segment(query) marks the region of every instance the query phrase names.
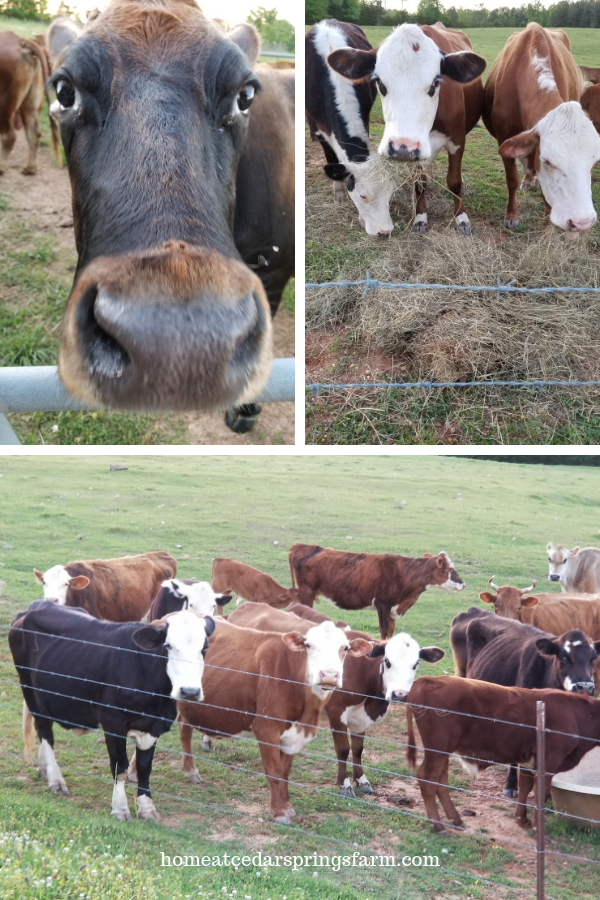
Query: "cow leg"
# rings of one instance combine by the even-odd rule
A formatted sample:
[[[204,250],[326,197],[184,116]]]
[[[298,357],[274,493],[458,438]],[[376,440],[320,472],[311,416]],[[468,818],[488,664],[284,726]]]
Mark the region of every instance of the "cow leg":
[[[451,797],[448,786],[448,766],[446,765],[438,780],[437,789],[437,795],[441,803],[447,818],[451,821],[454,826],[459,827],[464,827],[464,824],[457,809],[454,804]]]
[[[180,720],[178,724],[180,740],[182,749],[182,765],[185,776],[190,782],[197,784],[203,783],[203,780],[199,774],[195,766],[192,748],[193,727],[184,721]]]
[[[281,771],[283,780],[281,783],[280,794],[285,807],[286,814],[290,820],[296,818],[296,813],[291,804],[289,793],[289,778],[291,771],[294,755],[281,752]]]
[[[136,753],[137,762],[138,782],[137,807],[139,819],[147,819],[155,821],[159,821],[159,815],[155,808],[151,796],[149,785],[149,781],[152,768],[152,763],[156,745],[154,744],[146,749],[137,748]]]
[[[416,215],[413,221],[412,231],[418,233],[426,233],[428,225],[427,209],[426,198],[425,194],[428,180],[427,173],[420,167],[415,182]]]
[[[35,111],[27,110],[24,105],[21,109],[25,132],[29,148],[29,155],[28,164],[21,172],[26,175],[33,175],[37,173],[37,158],[39,143],[41,136],[41,131],[39,123],[39,114]]]
[[[125,789],[125,784],[127,780],[128,762],[127,755],[126,738],[105,734],[107,750],[109,754],[111,771],[114,783],[111,807],[111,814],[120,821],[127,821],[131,819]]]
[[[522,191],[528,191],[534,188],[537,184],[537,178],[535,168],[535,154],[531,154],[523,160],[524,174],[520,187]]]
[[[508,770],[503,791],[503,796],[510,798],[517,798],[518,794],[518,774],[517,767],[511,765]]]
[[[330,719],[329,723],[332,730],[332,735],[335,753],[338,762],[337,779],[337,785],[342,796],[349,798],[355,798],[355,794],[349,778],[348,777],[347,764],[350,748],[346,726],[342,723],[340,719],[336,718],[335,720]]]
[[[382,640],[388,640],[393,636],[395,628],[395,620],[390,614],[390,610],[384,606],[376,606],[378,615],[380,636],[381,636]]]
[[[128,779],[129,783],[136,784],[138,783],[137,766],[136,752],[134,751],[129,767],[128,774]]]
[[[527,815],[527,797],[534,787],[535,775],[531,770],[519,767],[518,792],[518,797],[515,809],[515,814],[518,824],[524,828],[530,828],[532,824]]]
[[[4,174],[8,167],[8,160],[17,138],[17,133],[12,124],[12,116],[10,122],[9,122],[7,131],[0,134],[0,175]]]
[[[519,175],[516,160],[512,158],[503,158],[508,190],[508,200],[504,222],[505,227],[512,229],[517,227],[519,223],[517,200],[517,192],[519,185]]]
[[[364,746],[364,733],[361,734],[355,733],[351,735],[351,740],[353,763],[353,777],[356,782],[362,791],[367,794],[373,794],[374,792],[368,779],[365,775],[362,766],[362,754]]]
[[[253,731],[258,742],[263,767],[269,786],[271,811],[275,822],[282,824],[289,824],[291,819],[286,810],[289,804],[289,797],[286,790],[282,792],[283,778],[283,755],[279,749],[280,733],[269,726],[266,720],[264,722],[258,721],[253,724]]]
[[[52,722],[45,721],[40,725],[36,720],[36,726],[40,742],[40,746],[38,756],[38,765],[41,776],[47,780],[50,788],[53,791],[68,794],[68,789],[56,760],[53,749],[54,742]]]
[[[458,146],[456,150],[452,153],[448,150],[448,160],[447,185],[454,197],[454,213],[456,226],[461,233],[467,236],[471,235],[471,226],[470,221],[463,204],[462,197],[462,179],[461,168],[464,146]]]
[[[448,761],[448,756],[425,749],[423,761],[416,774],[426,811],[427,816],[432,825],[435,832],[440,833],[446,830],[445,825],[439,820],[436,802],[436,783],[440,782],[445,769],[447,779]]]
[[[34,753],[35,732],[33,716],[25,700],[23,703],[23,718],[22,727],[24,743],[24,757],[27,763],[33,763]]]

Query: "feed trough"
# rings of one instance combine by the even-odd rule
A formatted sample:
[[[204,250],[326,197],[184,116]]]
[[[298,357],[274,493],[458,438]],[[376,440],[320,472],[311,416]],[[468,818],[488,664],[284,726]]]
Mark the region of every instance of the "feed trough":
[[[597,747],[584,756],[580,762],[575,768],[555,775],[552,780],[552,795],[555,811],[568,817],[568,821],[579,828],[600,828],[600,747]]]

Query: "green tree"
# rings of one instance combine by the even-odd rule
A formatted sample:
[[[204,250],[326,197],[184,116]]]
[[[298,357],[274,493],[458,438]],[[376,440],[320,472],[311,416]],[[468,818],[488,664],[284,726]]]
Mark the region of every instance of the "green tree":
[[[305,0],[305,22],[310,25],[327,18],[329,13],[327,0]]]
[[[47,0],[0,0],[0,14],[20,19],[43,20],[49,18],[47,11]]]
[[[262,6],[250,12],[247,21],[255,26],[261,35],[263,46],[270,48],[279,48],[287,52],[294,52],[295,46],[295,31],[293,26],[289,21],[277,19],[277,9],[268,10]]]
[[[342,21],[358,23],[360,15],[360,5],[359,0],[329,0],[329,16]]]
[[[425,24],[432,25],[441,20],[444,15],[444,10],[441,4],[440,0],[419,0],[417,11],[417,20],[419,24]]]
[[[384,22],[385,10],[384,11],[382,0],[361,0],[359,18],[358,22],[362,25],[373,26],[380,25]]]

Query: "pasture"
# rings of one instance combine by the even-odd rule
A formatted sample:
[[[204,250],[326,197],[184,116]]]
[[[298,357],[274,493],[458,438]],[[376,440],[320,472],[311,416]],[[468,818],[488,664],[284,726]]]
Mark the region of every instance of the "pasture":
[[[545,546],[549,539],[569,546],[597,542],[600,476],[595,469],[514,465],[456,458],[117,457],[4,458],[0,470],[0,615],[3,673],[0,694],[1,855],[0,894],[10,900],[30,900],[34,897],[81,898],[111,898],[249,897],[253,900],[304,900],[346,897],[356,900],[370,894],[415,900],[521,897],[534,890],[534,838],[514,825],[512,805],[502,802],[503,769],[489,769],[472,786],[490,797],[457,794],[460,805],[477,811],[466,832],[434,836],[424,819],[421,798],[404,762],[405,723],[402,708],[394,709],[367,739],[363,762],[377,794],[346,801],[337,794],[331,738],[326,730],[293,762],[291,794],[299,818],[294,827],[275,826],[268,818],[268,793],[254,740],[218,740],[215,752],[205,753],[194,739],[195,762],[205,784],[190,785],[181,774],[178,736],[175,729],[159,740],[151,786],[162,823],[114,823],[109,812],[111,787],[106,750],[94,732],[79,738],[55,727],[57,759],[70,789],[69,797],[53,796],[22,758],[21,696],[6,641],[6,629],[16,613],[41,596],[31,570],[74,559],[108,557],[165,548],[179,559],[178,576],[208,578],[214,555],[229,556],[254,565],[289,585],[287,550],[294,541],[316,542],[341,549],[401,552],[410,555],[447,550],[467,586],[461,593],[426,592],[401,623],[424,646],[436,644],[449,651],[448,632],[452,616],[473,603],[491,575],[497,583],[542,584],[547,574]],[[441,868],[401,870],[342,868],[338,874],[311,865],[297,873],[276,868],[160,868],[160,855],[236,853],[343,854],[366,849],[392,854],[436,854]],[[597,897],[597,866],[549,854],[548,895],[559,900]],[[549,850],[600,860],[600,833],[577,832],[548,816]],[[377,631],[374,611],[338,613],[322,601],[319,608],[372,633]],[[453,672],[450,656],[436,665],[421,668],[421,674]],[[461,769],[452,764],[451,785],[470,786]],[[109,471],[110,462],[127,465],[128,471]]]
[[[417,381],[528,380],[599,380],[600,374],[594,349],[600,335],[597,297],[593,295],[511,295],[392,289],[365,292],[362,287],[306,291],[307,377],[318,383]],[[481,123],[467,137],[463,162],[464,202],[473,226],[473,236],[465,239],[454,229],[452,198],[446,187],[447,156],[439,154],[428,196],[430,231],[425,235],[412,234],[413,188],[410,166],[391,163],[400,183],[392,201],[393,234],[388,238],[369,237],[359,225],[355,204],[333,205],[331,186],[322,173],[322,151],[306,137],[306,281],[317,282],[365,279],[365,273],[381,281],[481,285],[513,282],[520,286],[599,286],[600,225],[596,224],[586,236],[572,243],[543,227],[543,204],[539,191],[519,192],[520,226],[511,234],[502,226],[507,197],[504,169],[495,141]],[[307,443],[456,444],[537,443],[587,444],[597,442],[598,395],[593,388],[530,390],[487,388],[472,389],[355,391],[307,394]],[[492,63],[512,30],[488,28],[469,31],[474,49]],[[595,66],[600,60],[594,29],[568,29],[576,62]],[[371,118],[372,145],[376,147],[384,130],[379,97]],[[600,208],[600,168],[592,172],[594,206]],[[365,28],[375,47],[390,29]]]

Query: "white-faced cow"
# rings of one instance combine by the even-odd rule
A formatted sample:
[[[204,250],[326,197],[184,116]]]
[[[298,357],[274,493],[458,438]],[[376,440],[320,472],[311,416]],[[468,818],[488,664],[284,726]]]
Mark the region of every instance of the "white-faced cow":
[[[159,737],[169,730],[176,716],[178,700],[202,700],[202,680],[208,640],[214,629],[214,621],[186,610],[149,625],[100,621],[79,609],[63,608],[52,602],[41,602],[14,621],[9,633],[9,643],[24,695],[24,730],[26,759],[31,756],[34,741],[32,717],[40,742],[38,767],[52,790],[67,793],[67,788],[54,754],[53,723],[79,733],[101,727],[104,731],[113,779],[112,813],[119,821],[131,818],[125,792],[128,763],[126,744],[128,736],[135,741],[138,776],[137,806],[139,818],[157,820],[158,816],[151,797],[149,782],[156,743]]]
[[[516,159],[522,159],[525,173],[521,187],[527,190],[537,176],[550,221],[572,238],[589,229],[597,221],[591,191],[591,169],[600,157],[600,137],[579,103],[584,80],[571,54],[569,39],[564,32],[546,30],[536,23],[530,23],[523,32],[512,34],[491,68],[486,80],[483,119],[488,131],[497,139],[504,164],[509,195],[504,224],[508,228],[516,227],[519,221],[516,195],[519,183]]]
[[[194,0],[112,0],[108,7],[86,25],[81,36],[67,47],[51,80],[57,99],[55,105],[71,178],[78,263],[63,322],[58,372],[68,390],[84,402],[131,409],[217,409],[251,402],[267,380],[271,359],[271,307],[276,306],[293,266],[293,171],[293,73],[268,70],[258,76],[244,50],[205,17]],[[247,28],[239,39],[247,50]]]
[[[215,593],[209,583],[195,579],[170,579],[163,582],[160,589],[153,602],[148,615],[148,622],[160,619],[171,613],[185,609],[189,609],[200,615],[211,616],[216,613],[222,616],[222,609],[232,598],[229,594]]]
[[[43,586],[45,599],[55,600],[59,605],[83,608],[94,617],[119,622],[140,620],[146,615],[164,580],[176,576],[178,562],[166,551],[157,551],[140,555],[106,560],[94,560],[71,562],[65,566],[57,565],[43,573],[34,568],[35,577]]]
[[[350,82],[327,65],[327,57],[336,50],[349,47],[366,51],[373,50],[364,33],[357,25],[325,19],[312,27],[306,35],[305,61],[306,71],[305,103],[307,120],[312,138],[319,141],[326,157],[325,175],[333,181],[334,203],[343,203],[347,191],[359,213],[359,222],[369,235],[387,235],[394,229],[388,207],[395,185],[371,147],[369,141],[369,120],[372,107],[377,94],[375,84],[368,80]]]
[[[576,547],[570,550],[560,545],[553,546],[552,542],[548,542],[547,549],[549,564],[549,581],[560,583],[561,591],[568,594],[574,592],[592,594],[600,593],[600,549],[590,547],[582,549]]]
[[[441,23],[431,26],[401,25],[386,38],[377,50],[339,49],[329,55],[328,63],[337,72],[351,81],[374,81],[381,96],[385,127],[379,150],[381,155],[390,159],[421,164],[432,162],[444,147],[448,153],[447,186],[454,196],[454,214],[457,227],[464,234],[471,234],[470,222],[462,201],[462,183],[461,166],[466,134],[474,128],[480,118],[483,99],[483,85],[480,77],[486,66],[486,60],[472,52],[470,40],[461,32],[449,30]],[[417,202],[413,230],[423,233],[427,228],[427,212],[425,194],[427,177],[422,168],[415,183]]]

